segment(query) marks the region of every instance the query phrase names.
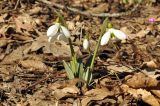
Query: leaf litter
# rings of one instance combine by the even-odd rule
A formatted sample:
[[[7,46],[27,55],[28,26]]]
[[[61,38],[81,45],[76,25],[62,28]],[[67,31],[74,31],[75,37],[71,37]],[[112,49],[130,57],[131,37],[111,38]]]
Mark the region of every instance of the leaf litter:
[[[58,106],[56,105],[64,106],[91,106],[95,105],[99,106],[108,105],[143,105],[160,106],[160,31],[159,33],[160,25],[160,17],[158,13],[160,12],[158,1],[150,6],[146,6],[147,4],[143,3],[135,13],[130,15],[114,18],[110,18],[111,22],[118,28],[125,32],[128,36],[128,40],[121,43],[117,41],[112,41],[106,46],[101,48],[95,63],[95,68],[93,74],[95,82],[91,88],[86,88],[85,85],[81,87],[77,87],[78,82],[85,83],[79,79],[70,80],[66,79],[66,75],[64,72],[64,68],[62,65],[62,60],[69,60],[70,54],[69,46],[65,42],[59,41],[52,43],[48,43],[46,33],[47,28],[54,22],[56,17],[52,9],[56,9],[58,8],[48,6],[42,2],[31,0],[26,1],[22,0],[18,3],[19,0],[6,1],[4,0],[0,2],[1,13],[0,18],[0,85],[1,83],[0,92],[1,95],[0,100],[0,105],[4,106],[8,105],[13,106]],[[98,28],[103,20],[97,17],[88,17],[63,10],[62,12],[69,25],[69,29],[71,32],[75,47],[74,48],[77,54],[81,58],[86,58],[81,56],[87,52],[82,50],[81,42],[84,37],[84,33],[89,32],[92,38],[91,49],[93,51],[95,47],[95,39],[98,38],[99,30]],[[112,13],[122,11],[126,11],[131,5],[126,5],[124,6],[118,2],[99,0],[89,0],[89,2],[82,0],[65,1],[65,3],[61,0],[49,0],[52,2],[56,2],[64,5],[68,4],[76,8],[93,13],[111,12]],[[149,23],[148,18],[155,18],[155,23]]]

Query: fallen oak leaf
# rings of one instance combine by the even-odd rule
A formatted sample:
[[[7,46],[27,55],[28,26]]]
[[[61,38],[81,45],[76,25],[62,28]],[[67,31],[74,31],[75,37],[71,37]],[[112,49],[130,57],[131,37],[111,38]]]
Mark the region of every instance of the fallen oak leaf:
[[[6,35],[7,31],[8,33],[11,28],[13,30],[14,29],[14,25],[5,25],[7,24],[3,25],[0,29],[0,34],[5,35]]]
[[[138,36],[136,37],[142,38],[146,36],[149,32],[148,30],[140,30],[136,35]]]
[[[149,92],[144,89],[139,88],[141,89],[137,89],[129,88],[129,86],[124,84],[122,85],[121,86],[121,87],[123,91],[132,95],[133,95],[134,98],[139,99],[140,95],[141,97],[141,99],[146,103],[152,106],[160,106],[160,105],[157,99]]]
[[[24,54],[29,54],[27,53],[38,51],[36,50],[42,49],[43,53],[50,54],[50,53],[53,54],[54,57],[70,57],[71,53],[70,51],[69,44],[68,46],[65,42],[61,41],[56,41],[52,43],[49,43],[47,40],[47,36],[42,35],[40,36],[33,42],[32,42],[31,46],[25,49]],[[78,46],[75,46],[74,49],[76,53],[81,55],[81,54],[80,50]]]
[[[67,93],[76,94],[80,93],[79,89],[74,85],[75,86],[69,86],[62,89],[62,92]]]
[[[17,64],[17,62],[20,62],[18,61],[22,59],[24,55],[23,51],[28,47],[28,44],[26,44],[24,45],[19,47],[14,50],[10,53],[6,55],[4,59],[2,60],[1,64]]]
[[[125,77],[125,84],[133,88],[143,88],[156,87],[157,86],[159,82],[155,79],[148,76],[144,74],[139,72],[140,73],[137,73],[132,76],[130,75]]]
[[[0,41],[0,47],[3,47],[10,43],[14,42],[14,40],[6,39],[1,38]]]
[[[106,89],[100,89],[96,88],[98,89],[93,89],[89,91],[88,91],[84,94],[85,96],[82,100],[81,102],[82,106],[88,106],[91,101],[97,101],[102,100],[107,97],[109,96],[113,96],[113,93],[110,91]]]
[[[34,28],[36,24],[33,20],[32,17],[27,14],[23,14],[21,15],[17,17],[16,16],[14,20],[15,20],[16,27],[16,31],[24,33],[23,30],[30,31],[34,31]]]
[[[59,100],[65,97],[73,97],[79,94],[80,92],[80,91],[74,84],[73,86],[69,86],[65,87],[62,89],[56,89],[56,90],[52,92],[54,96],[57,100]]]
[[[0,23],[5,22],[5,19],[8,15],[8,13],[6,13],[0,16]]]
[[[152,90],[150,91],[160,99],[160,90]]]
[[[154,69],[158,68],[157,61],[155,60],[150,60],[152,61],[144,62],[142,65],[142,67],[145,68],[145,67],[149,68]]]
[[[23,67],[28,69],[37,70],[46,70],[47,68],[47,67],[42,61],[36,60],[22,60],[22,62],[21,60],[19,64]]]
[[[15,40],[22,41],[29,41],[33,40],[33,37],[27,35],[30,35],[28,34],[21,33],[21,35],[17,34],[14,34],[13,37]]]
[[[92,13],[101,13],[107,11],[108,11],[109,6],[110,5],[106,3],[102,3],[100,4],[96,7],[90,9],[85,12]]]
[[[42,11],[42,7],[37,6],[39,7],[35,6],[33,9],[29,10],[29,13],[30,15],[34,15],[40,13]]]

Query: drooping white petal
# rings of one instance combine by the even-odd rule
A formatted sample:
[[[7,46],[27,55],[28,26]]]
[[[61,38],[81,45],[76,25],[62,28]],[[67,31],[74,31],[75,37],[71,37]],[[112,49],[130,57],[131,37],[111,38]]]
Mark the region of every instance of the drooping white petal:
[[[48,40],[48,42],[51,42],[52,37],[49,37]]]
[[[110,31],[108,31],[102,36],[100,44],[102,45],[102,46],[107,44],[111,36],[111,35]]]
[[[61,40],[68,43],[68,38],[65,37],[63,33],[59,33],[57,37],[57,40],[60,40],[61,42]]]
[[[59,34],[60,33],[56,33],[55,36],[49,36],[48,38],[48,42],[55,42],[53,41],[57,40],[57,38]]]
[[[47,31],[47,36],[50,37],[55,36],[57,33],[59,29],[59,23],[56,23],[56,24],[49,27]]]
[[[89,46],[89,42],[88,39],[84,39],[83,43],[83,47],[86,51],[87,50]]]
[[[61,29],[62,31],[60,32],[64,32],[63,33],[67,39],[68,38],[70,37],[70,33],[68,29],[66,27],[62,26],[61,25]]]
[[[119,30],[114,29],[113,31],[112,29],[112,33],[116,36],[115,37],[121,40],[123,40],[127,38],[127,35],[123,32]]]

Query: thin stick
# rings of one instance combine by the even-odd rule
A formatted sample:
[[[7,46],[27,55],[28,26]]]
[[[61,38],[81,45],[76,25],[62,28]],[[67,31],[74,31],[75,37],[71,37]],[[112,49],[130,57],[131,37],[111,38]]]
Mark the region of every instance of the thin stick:
[[[15,8],[15,11],[20,3],[20,0],[17,0],[14,10]]]
[[[99,13],[99,14],[87,12],[79,10],[78,9],[66,6],[53,2],[52,2],[45,0],[38,0],[38,1],[46,4],[52,6],[56,7],[60,9],[68,9],[68,10],[73,12],[76,13],[87,16],[103,17],[118,17],[128,15],[135,11],[135,9],[136,11],[140,3],[136,4],[133,8],[134,9],[129,10],[131,11],[116,13]]]

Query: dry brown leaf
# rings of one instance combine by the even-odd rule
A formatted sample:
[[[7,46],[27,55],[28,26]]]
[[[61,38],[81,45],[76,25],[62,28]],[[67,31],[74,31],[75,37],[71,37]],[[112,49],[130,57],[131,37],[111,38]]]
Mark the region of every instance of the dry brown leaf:
[[[0,47],[3,47],[12,42],[14,42],[14,40],[5,39],[1,38],[0,41]]]
[[[5,19],[8,15],[8,13],[6,13],[0,16],[0,22],[5,22]]]
[[[158,68],[158,66],[156,60],[152,60],[148,62],[144,62],[142,66],[143,67],[148,66],[146,67],[154,69]]]
[[[55,90],[63,87],[64,85],[62,83],[58,83],[56,82],[52,84],[48,84],[48,88],[52,90],[52,91],[56,91]]]
[[[44,54],[45,53],[51,53],[54,55],[52,56],[59,57],[69,57],[71,54],[70,50],[69,45],[68,46],[65,42],[61,41],[57,41],[49,43],[47,40],[47,36],[42,36],[44,35],[40,36],[35,40],[37,41],[34,41],[30,47],[25,49],[24,53],[26,54],[30,52],[34,52],[42,48]],[[79,47],[75,46],[74,48],[75,52],[79,55],[81,55],[81,53]]]
[[[148,104],[152,106],[160,106],[160,105],[156,98],[149,92],[144,89],[137,89],[129,88],[129,86],[125,85],[123,85],[121,86],[124,91],[125,92],[130,94],[134,96],[133,97],[138,99],[140,96],[141,95],[143,101]]]
[[[136,18],[136,20],[135,21],[140,24],[143,25],[145,23],[145,19],[141,18]]]
[[[68,86],[70,87],[66,87],[62,89],[62,92],[67,93],[76,94],[80,93],[79,89],[75,86]]]
[[[156,79],[160,76],[159,71],[160,70],[155,69],[157,70],[147,70],[145,69],[141,71],[145,74],[145,75],[150,77],[151,78]]]
[[[97,101],[102,100],[108,96],[112,96],[114,94],[112,92],[107,90],[108,89],[100,89],[96,88],[98,89],[93,89],[89,91],[88,91],[83,95],[87,96],[83,98],[81,102],[82,106],[86,106],[92,101]]]
[[[158,22],[160,22],[160,17],[159,17],[155,20]]]
[[[13,79],[13,74],[11,73],[15,72],[13,70],[15,69],[10,69],[10,66],[9,68],[3,65],[4,66],[0,66],[0,77],[1,77],[3,81],[9,81]]]
[[[157,26],[157,30],[160,30],[160,24],[158,25]]]
[[[138,36],[135,34],[128,34],[128,38],[127,39],[131,40],[136,38]]]
[[[35,6],[33,9],[29,10],[29,14],[32,15],[40,13],[42,10],[42,8],[38,6]]]
[[[14,28],[14,26],[12,25],[5,25],[7,24],[3,25],[0,29],[0,34],[5,35],[6,35],[7,30],[10,28]]]
[[[146,28],[146,31],[150,32],[156,29],[156,27],[152,25],[148,25]]]
[[[22,41],[29,41],[33,40],[33,37],[27,36],[30,34],[24,34],[24,33],[21,35],[14,34],[13,37],[14,35],[14,39]]]
[[[21,61],[20,62],[21,66],[25,68],[36,70],[44,70],[48,67],[41,61],[35,60],[23,60]]]
[[[152,90],[150,91],[160,99],[160,90]]]
[[[43,96],[41,93],[36,95],[35,94],[32,96],[28,96],[27,98],[27,102],[28,102],[30,106],[56,106],[55,101],[53,101],[46,99],[46,97],[43,99],[39,98]],[[26,104],[25,106],[27,106]],[[37,95],[38,95],[38,96],[37,97]]]
[[[4,64],[15,64],[15,63],[23,58],[23,51],[28,47],[27,43],[26,45],[18,47],[18,48],[14,50],[9,54],[6,56],[5,57],[2,61],[1,63]]]
[[[94,13],[102,13],[106,11],[108,11],[109,4],[105,3],[102,3],[100,4],[96,7],[92,8],[88,10],[87,11],[87,12]]]
[[[57,100],[62,99],[60,98],[71,96],[78,95],[80,92],[78,88],[74,85],[75,86],[69,86],[62,89],[56,89],[56,90],[52,92]]]
[[[86,83],[84,82],[86,81],[79,79],[75,78],[75,79],[64,81],[56,82],[52,84],[49,84],[48,88],[49,87],[53,92],[55,90],[64,88],[64,91],[66,87],[67,89],[71,87],[75,87],[75,84],[76,86],[78,82]],[[79,90],[75,90],[78,88],[74,88],[76,89],[74,90],[79,92]],[[62,76],[64,76],[63,74]]]
[[[31,46],[27,48],[24,50],[24,54],[26,54],[30,52],[34,52],[40,49],[40,48],[49,46],[49,43],[47,41],[47,36],[43,35],[38,37],[37,37],[35,41],[33,42],[32,42]]]
[[[127,35],[131,34],[131,32],[127,27],[123,27],[119,29],[122,31]]]
[[[108,68],[107,69],[114,72],[133,72],[133,70],[132,70],[128,67],[124,66],[110,65],[106,67]]]
[[[6,54],[7,53],[1,53],[0,56],[0,60],[1,62],[4,58]]]
[[[23,30],[29,31],[33,31],[35,24],[35,23],[32,18],[33,17],[31,17],[27,14],[21,14],[23,15],[19,15],[19,16],[15,18],[16,27],[16,31],[18,32],[22,32],[23,34]]]
[[[137,33],[137,37],[141,38],[145,37],[148,33],[150,31],[145,30],[141,30]]]
[[[80,99],[79,98],[75,100],[74,101],[72,106],[82,106],[80,102]]]
[[[53,55],[57,57],[61,56],[65,57],[69,57],[71,54],[69,46],[67,45],[63,42],[54,42],[56,43],[52,43],[50,46],[50,50]]]
[[[74,30],[75,28],[75,22],[69,21],[66,22],[68,26],[69,31],[70,30]]]
[[[143,88],[146,87],[144,88],[149,87],[156,87],[158,85],[158,81],[155,79],[145,75],[144,74],[139,72],[140,73],[137,73],[132,76],[130,75],[125,78],[126,80],[126,84],[131,87],[136,88]]]

